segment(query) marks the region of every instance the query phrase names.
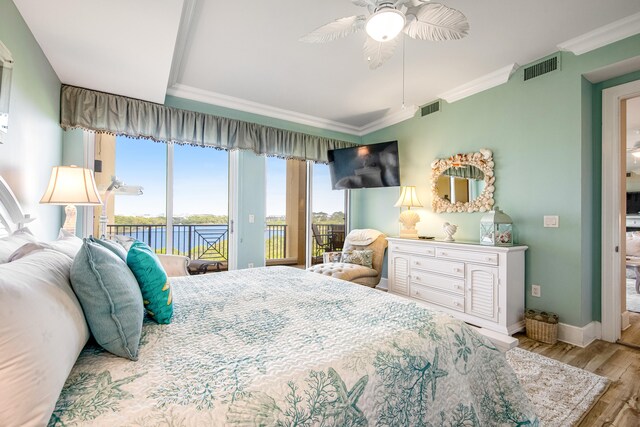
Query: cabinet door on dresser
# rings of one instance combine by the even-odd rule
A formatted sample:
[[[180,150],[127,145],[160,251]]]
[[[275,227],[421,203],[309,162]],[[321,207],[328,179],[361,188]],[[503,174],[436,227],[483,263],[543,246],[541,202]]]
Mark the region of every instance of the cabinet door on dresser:
[[[498,268],[496,267],[466,264],[465,280],[467,291],[465,302],[465,312],[469,314],[493,321],[498,321],[498,287],[499,283],[498,276]]]
[[[389,291],[398,294],[405,295],[409,295],[410,267],[410,256],[407,254],[392,252],[389,256],[390,269],[389,276],[390,274]]]

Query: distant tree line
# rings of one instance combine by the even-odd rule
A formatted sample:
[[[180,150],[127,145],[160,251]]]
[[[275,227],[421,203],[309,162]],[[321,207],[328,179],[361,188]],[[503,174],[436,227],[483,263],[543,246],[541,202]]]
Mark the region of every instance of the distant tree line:
[[[172,222],[176,225],[181,224],[185,225],[196,224],[228,224],[228,215],[219,215],[199,214],[182,217],[174,217]],[[113,222],[117,225],[162,225],[166,224],[166,216],[128,216],[116,215]],[[312,216],[312,222],[315,224],[344,224],[344,212],[334,212],[330,214],[323,212],[314,212]],[[281,225],[286,224],[285,216],[270,216],[266,218],[267,224],[274,225]]]

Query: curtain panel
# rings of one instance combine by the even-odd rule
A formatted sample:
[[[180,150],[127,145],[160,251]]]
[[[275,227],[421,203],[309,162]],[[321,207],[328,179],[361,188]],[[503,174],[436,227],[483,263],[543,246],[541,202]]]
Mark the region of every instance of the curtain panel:
[[[179,109],[149,102],[67,85],[63,85],[61,91],[61,127],[66,130],[77,128],[99,133],[106,133],[137,138],[145,138],[160,142],[169,142],[230,150],[250,150],[260,155],[274,156],[288,159],[309,160],[320,163],[328,163],[327,151],[332,149],[352,147],[358,144],[340,140],[316,136],[213,115]]]

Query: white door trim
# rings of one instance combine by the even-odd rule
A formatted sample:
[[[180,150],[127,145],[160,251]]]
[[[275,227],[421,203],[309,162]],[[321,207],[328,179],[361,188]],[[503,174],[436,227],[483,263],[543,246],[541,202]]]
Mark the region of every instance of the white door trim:
[[[636,81],[603,90],[602,106],[603,110],[602,115],[603,124],[602,133],[602,243],[601,251],[602,255],[602,281],[601,285],[602,295],[601,303],[602,331],[602,339],[611,342],[617,341],[621,334],[621,291],[620,280],[621,276],[620,239],[621,230],[623,226],[625,213],[620,211],[621,177],[622,173],[621,166],[620,115],[620,102],[625,99],[640,95],[640,81]]]
[[[228,270],[235,270],[238,268],[237,263],[238,233],[239,213],[238,199],[239,199],[238,187],[239,159],[239,150],[228,150],[229,165],[228,180],[229,180],[228,187],[229,196],[228,199],[228,216],[229,220],[228,229]]]

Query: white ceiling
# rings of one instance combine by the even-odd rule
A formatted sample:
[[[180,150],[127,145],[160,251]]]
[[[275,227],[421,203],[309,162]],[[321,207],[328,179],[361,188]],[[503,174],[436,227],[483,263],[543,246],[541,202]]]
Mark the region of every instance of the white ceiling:
[[[362,56],[363,32],[326,44],[305,44],[298,41],[299,37],[325,23],[337,18],[367,12],[346,0],[282,0],[260,1],[182,0],[48,0],[13,0],[63,83],[159,102],[163,102],[173,62],[172,85],[187,93],[196,93],[205,99],[227,99],[289,111],[358,128],[400,110],[402,99],[402,56],[400,51],[378,70],[370,71]],[[441,42],[406,40],[406,105],[420,105],[435,99],[442,93],[513,63],[525,64],[558,50],[558,44],[640,11],[640,0],[536,0],[442,0],[443,4],[461,10],[468,18],[471,28],[469,37],[459,41]]]

